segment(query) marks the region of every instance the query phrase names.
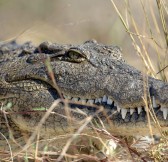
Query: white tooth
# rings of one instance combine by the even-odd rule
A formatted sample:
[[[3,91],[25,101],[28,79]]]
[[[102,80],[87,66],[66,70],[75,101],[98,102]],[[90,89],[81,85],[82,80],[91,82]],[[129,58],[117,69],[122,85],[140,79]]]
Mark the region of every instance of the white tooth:
[[[142,110],[142,107],[138,107],[138,114],[140,114]]]
[[[127,109],[123,108],[121,110],[122,119],[125,119],[127,113]]]
[[[168,112],[168,108],[162,108],[163,114],[164,119],[166,120]]]
[[[130,108],[130,114],[132,115],[134,113],[135,109],[134,108]]]
[[[120,112],[121,109],[118,105],[117,107],[117,111]]]
[[[115,102],[114,101],[114,106],[117,107],[117,103]]]
[[[95,103],[98,103],[99,101],[97,97],[95,100]]]
[[[94,103],[94,100],[89,99],[87,102],[87,103],[92,104]]]
[[[113,102],[108,96],[107,103],[109,105],[111,105]]]
[[[116,107],[118,112],[122,111],[121,110],[121,108],[115,101],[114,103],[115,108]]]
[[[80,102],[84,104],[86,103],[86,99],[81,99]]]
[[[71,100],[75,102],[78,101],[78,98],[72,98]]]
[[[102,102],[102,98],[98,98],[98,102],[101,103]]]
[[[154,96],[152,96],[152,103],[154,108],[158,107],[157,106],[156,101]]]
[[[70,100],[72,97],[70,96],[66,96],[66,98]]]
[[[103,102],[107,102],[107,97],[108,96],[104,95],[102,101]]]

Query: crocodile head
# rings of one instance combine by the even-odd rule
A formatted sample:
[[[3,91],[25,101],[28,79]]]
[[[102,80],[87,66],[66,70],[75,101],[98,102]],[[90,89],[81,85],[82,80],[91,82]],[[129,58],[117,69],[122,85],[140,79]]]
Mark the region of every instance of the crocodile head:
[[[45,59],[50,58],[50,63],[56,82],[56,83],[64,98],[77,102],[91,104],[102,105],[112,125],[108,129],[118,134],[126,135],[139,134],[148,134],[149,130],[147,126],[147,111],[150,110],[149,113],[155,115],[163,128],[167,128],[168,100],[168,84],[150,77],[142,73],[133,67],[127,64],[122,57],[122,53],[119,47],[115,46],[110,46],[99,44],[95,41],[88,41],[81,45],[62,45],[45,42],[41,44],[30,54],[18,54],[17,58],[12,59],[7,65],[10,72],[4,72],[0,75],[5,78],[6,82],[17,82],[25,80],[30,81],[43,81],[39,84],[46,84],[52,87],[52,91],[58,91],[49,74],[48,69],[44,63]],[[51,94],[55,100],[60,97],[56,92]],[[151,122],[153,126],[157,127],[154,122]],[[47,100],[47,94],[45,99]]]

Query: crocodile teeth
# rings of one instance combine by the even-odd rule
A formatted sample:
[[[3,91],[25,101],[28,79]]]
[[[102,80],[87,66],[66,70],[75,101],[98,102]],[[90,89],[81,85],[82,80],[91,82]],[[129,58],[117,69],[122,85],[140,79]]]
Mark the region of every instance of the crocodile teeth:
[[[81,99],[80,102],[84,104],[86,103],[86,99]]]
[[[115,102],[114,101],[114,106],[117,107],[117,103]]]
[[[101,103],[102,102],[102,98],[98,98],[98,102]]]
[[[140,114],[142,110],[142,107],[138,107],[138,114]]]
[[[120,112],[121,110],[121,109],[118,105],[117,107],[117,111]]]
[[[156,101],[154,96],[152,96],[152,103],[154,108],[157,107]]]
[[[92,104],[94,103],[94,100],[89,99],[87,102],[87,103]]]
[[[65,99],[69,99],[69,100],[73,97],[69,96],[63,95]]]
[[[78,101],[79,98],[72,98],[71,100],[75,102]]]
[[[104,95],[102,101],[103,102],[107,102],[107,97],[108,96]]]
[[[125,119],[127,113],[127,109],[123,108],[121,110],[122,119]]]
[[[109,105],[111,105],[113,102],[108,96],[107,103]]]
[[[134,108],[130,108],[130,114],[132,115],[134,113],[135,109]]]
[[[168,112],[168,108],[162,108],[163,114],[164,119],[166,120]]]
[[[95,100],[95,103],[98,103],[99,101],[97,97]]]

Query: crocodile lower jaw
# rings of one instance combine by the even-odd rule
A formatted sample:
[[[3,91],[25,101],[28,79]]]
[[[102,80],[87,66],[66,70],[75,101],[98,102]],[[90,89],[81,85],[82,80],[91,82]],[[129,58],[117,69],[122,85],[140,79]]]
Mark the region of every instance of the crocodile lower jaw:
[[[63,94],[64,98],[70,100],[74,102],[79,102],[83,104],[92,104],[90,105],[97,104],[105,104],[111,106],[112,110],[115,107],[118,113],[121,113],[122,119],[126,119],[125,118],[128,112],[129,113],[130,113],[131,116],[134,112],[138,114],[139,115],[141,114],[139,113],[146,112],[146,106],[140,106],[133,108],[121,108],[116,101],[114,101],[109,97],[105,95],[103,97],[94,99],[84,99],[77,97],[79,98],[75,97],[67,96]],[[154,96],[153,95],[151,99],[154,110],[158,109],[157,110],[157,112],[160,111],[162,112],[162,116],[165,121],[167,119],[168,111],[168,107],[163,106],[156,104],[156,101]]]

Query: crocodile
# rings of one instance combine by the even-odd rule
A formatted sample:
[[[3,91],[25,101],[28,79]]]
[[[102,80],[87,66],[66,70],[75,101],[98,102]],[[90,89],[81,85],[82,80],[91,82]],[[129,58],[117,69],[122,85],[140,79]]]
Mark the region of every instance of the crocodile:
[[[0,44],[0,97],[1,107],[0,122],[1,120],[0,131],[2,134],[8,132],[5,126],[4,110],[8,120],[8,124],[14,132],[16,138],[21,135],[19,130],[29,132],[33,132],[43,116],[50,107],[54,101],[59,100],[60,101],[52,111],[40,130],[40,136],[54,137],[58,135],[67,134],[78,129],[81,123],[86,117],[91,116],[95,126],[104,124],[108,131],[116,135],[122,135],[126,136],[133,135],[149,135],[148,118],[150,118],[150,124],[153,129],[153,133],[157,134],[162,130],[167,130],[168,124],[168,83],[162,81],[149,76],[145,74],[133,67],[127,64],[122,55],[122,51],[118,46],[101,44],[94,40],[89,40],[80,45],[49,43],[51,42],[44,42],[37,46],[32,45],[30,42],[20,45],[15,42]],[[88,123],[88,131],[92,130],[92,124]],[[158,129],[157,120],[160,126]]]

